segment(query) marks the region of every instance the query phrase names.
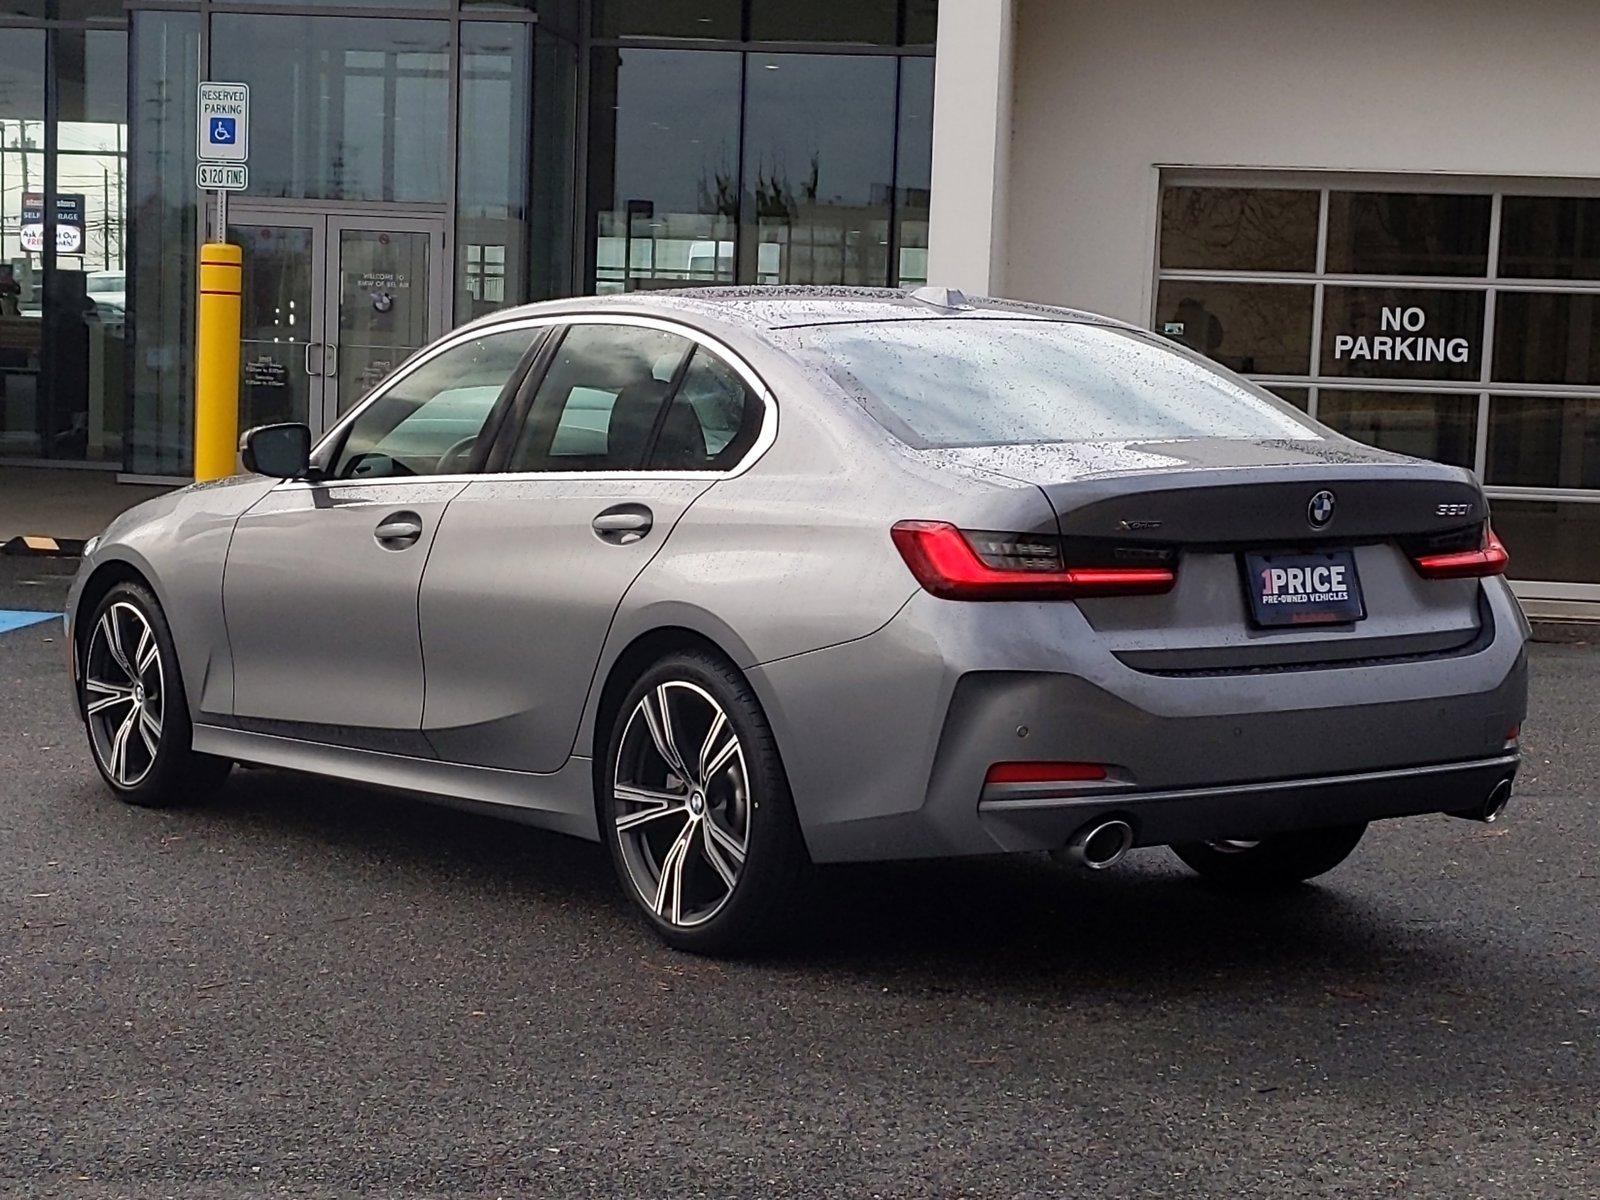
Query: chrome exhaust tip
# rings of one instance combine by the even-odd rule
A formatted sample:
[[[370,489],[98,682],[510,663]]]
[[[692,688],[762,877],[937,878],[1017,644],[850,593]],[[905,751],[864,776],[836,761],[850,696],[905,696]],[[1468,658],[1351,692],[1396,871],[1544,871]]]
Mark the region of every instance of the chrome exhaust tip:
[[[1087,824],[1075,834],[1061,853],[1066,862],[1092,870],[1106,869],[1118,862],[1134,845],[1134,832],[1127,820],[1112,818]]]
[[[1503,814],[1510,801],[1512,790],[1512,780],[1508,778],[1500,781],[1495,785],[1482,803],[1474,808],[1455,812],[1450,815],[1491,824],[1497,822]]]
[[[1485,823],[1495,823],[1504,812],[1511,798],[1512,784],[1510,779],[1500,781],[1492,790],[1480,810],[1479,819]]]

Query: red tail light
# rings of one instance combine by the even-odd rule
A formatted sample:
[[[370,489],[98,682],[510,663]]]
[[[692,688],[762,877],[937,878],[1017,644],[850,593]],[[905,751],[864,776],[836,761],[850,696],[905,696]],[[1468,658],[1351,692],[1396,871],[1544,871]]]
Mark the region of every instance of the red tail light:
[[[1098,764],[1070,762],[1023,762],[995,762],[986,773],[985,784],[1043,783],[1099,781],[1107,778],[1106,768]]]
[[[1058,540],[1045,536],[963,531],[948,523],[931,521],[901,521],[892,528],[892,537],[908,567],[926,592],[945,599],[966,600],[1040,599],[1165,593],[1175,585],[1175,573],[1170,567],[1066,566]]]
[[[1486,524],[1481,547],[1474,550],[1422,555],[1413,560],[1420,575],[1430,579],[1450,579],[1495,576],[1505,572],[1509,559],[1508,552],[1493,531]]]

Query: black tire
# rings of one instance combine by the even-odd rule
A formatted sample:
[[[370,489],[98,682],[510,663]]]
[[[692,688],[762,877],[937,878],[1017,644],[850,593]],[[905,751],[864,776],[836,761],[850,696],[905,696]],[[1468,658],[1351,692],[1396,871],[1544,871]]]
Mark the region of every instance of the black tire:
[[[1345,860],[1354,850],[1368,827],[1364,823],[1271,836],[1252,842],[1189,843],[1171,846],[1177,857],[1212,884],[1229,889],[1245,891],[1275,890],[1291,887],[1328,872]]]
[[[93,759],[109,790],[127,803],[149,807],[163,807],[196,802],[209,797],[223,783],[233,763],[193,751],[192,726],[171,631],[158,602],[144,586],[124,581],[111,587],[78,631],[78,700]],[[111,628],[117,629],[119,650],[113,654],[107,635]],[[120,701],[113,697],[120,683],[127,683],[128,697]]]
[[[730,662],[708,651],[691,650],[672,654],[657,662],[636,681],[617,710],[597,777],[599,825],[623,888],[661,939],[674,948],[699,954],[732,955],[758,950],[779,936],[793,913],[809,860],[772,730],[748,682]],[[695,759],[681,778],[671,769],[654,727],[659,715],[662,694],[667,697],[670,749],[681,742]],[[702,768],[726,754],[728,762],[708,772]],[[619,787],[649,798],[629,800]],[[742,862],[733,851],[742,834]],[[628,830],[619,828],[619,819],[633,819]],[[716,710],[726,716],[724,725],[716,725]],[[736,742],[727,750],[729,729]]]

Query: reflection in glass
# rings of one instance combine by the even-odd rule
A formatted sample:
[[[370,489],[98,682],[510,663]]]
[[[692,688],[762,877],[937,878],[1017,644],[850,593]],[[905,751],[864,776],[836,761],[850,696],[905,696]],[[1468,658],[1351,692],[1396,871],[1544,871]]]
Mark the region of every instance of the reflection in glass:
[[[850,42],[892,46],[896,38],[897,0],[808,0],[804,4],[792,0],[750,0],[750,37],[757,41]]]
[[[526,25],[469,21],[461,26],[460,108],[457,242],[456,321],[460,323],[525,299],[525,232],[527,215],[529,83],[528,45],[532,30]]]
[[[1379,448],[1469,468],[1474,466],[1478,397],[1474,394],[1424,393],[1391,391],[1358,391],[1324,387],[1319,393],[1318,420],[1351,438]]]
[[[1506,382],[1585,384],[1600,382],[1600,297],[1590,294],[1502,292],[1496,296],[1494,378]]]
[[[194,186],[194,168],[199,16],[193,12],[146,10],[133,12],[134,78],[131,89],[137,155],[133,164],[129,225],[135,230],[130,309],[137,314],[132,362],[132,421],[124,465],[129,472],[156,475],[187,475],[191,468],[192,359],[197,197]]]
[[[802,326],[777,334],[797,359],[843,386],[893,435],[917,448],[1185,438],[1304,439],[1321,437],[1313,427],[1235,379],[1145,333],[1087,323],[996,319],[851,322]]]
[[[321,361],[320,332],[315,329],[312,308],[313,230],[301,227],[253,225],[229,228],[230,241],[241,247],[242,259],[240,430],[263,424],[293,421],[320,424],[320,411],[313,423],[311,392],[320,385]]]
[[[900,63],[900,128],[897,149],[896,204],[895,218],[897,258],[894,278],[889,282],[903,286],[916,286],[927,283],[927,258],[931,171],[934,59],[905,57]]]
[[[1491,517],[1495,531],[1511,553],[1508,574],[1512,579],[1563,582],[1600,583],[1600,503],[1491,499]]]
[[[458,473],[465,470],[493,406],[536,335],[536,331],[525,328],[489,333],[438,354],[400,379],[350,424],[332,469],[335,478],[377,478]]]
[[[905,0],[904,32],[903,43],[910,46],[931,46],[935,45],[938,8],[938,0]]]
[[[306,7],[334,6],[346,8],[410,8],[417,9],[446,10],[452,7],[452,0],[296,0],[297,6]],[[240,3],[253,3],[255,0],[214,0],[214,2],[225,5]],[[217,77],[213,71],[212,78]]]
[[[1332,376],[1457,381],[1477,380],[1480,376],[1485,292],[1478,290],[1433,290],[1386,287],[1347,287],[1330,285],[1325,288],[1321,350],[1323,374]]]
[[[1491,197],[1482,195],[1423,194],[1331,191],[1329,198],[1326,272],[1334,274],[1481,276],[1487,273]]]
[[[893,111],[895,98],[895,58],[866,55],[751,54],[748,63],[743,178],[747,223],[741,230],[745,255],[754,257],[756,283],[884,285],[889,279],[888,236],[894,160],[894,129],[882,116]],[[741,265],[746,278],[751,277],[748,256]]]
[[[1315,269],[1321,195],[1317,191],[1257,188],[1167,187],[1162,191],[1160,257],[1163,269],[1200,269],[1310,272]]]
[[[1498,273],[1503,278],[1600,279],[1600,198],[1506,196],[1502,200],[1500,250]]]
[[[1485,482],[1491,485],[1600,489],[1600,398],[1519,397],[1491,396]]]
[[[568,330],[539,388],[530,414],[507,466],[512,471],[639,470],[649,441],[656,435],[656,418],[681,364],[694,346],[687,339],[665,331],[625,326],[577,325]]]
[[[733,281],[738,181],[740,54],[725,52],[598,48],[593,53],[591,83],[590,197],[596,291],[609,292]]]
[[[573,263],[574,252],[575,156],[576,148],[578,51],[572,42],[549,35],[542,20],[535,39],[534,110],[539,116],[533,127],[533,193],[530,218],[529,282],[526,295],[520,299],[540,300],[588,289],[575,287]]]
[[[123,0],[55,0],[53,17],[62,21],[73,21],[97,19],[107,21],[124,19],[126,14]]]
[[[126,282],[126,105],[127,35],[124,31],[62,28],[55,37],[56,112],[56,241],[50,292],[44,308],[45,329],[53,349],[46,451],[51,458],[122,463],[123,448]]]
[[[211,77],[248,83],[257,97],[276,96],[279,119],[254,121],[251,132],[249,196],[445,203],[449,165],[438,149],[447,142],[450,64],[448,23],[422,20],[222,14],[213,18]]]
[[[1265,385],[1267,389],[1303,412],[1309,411],[1309,388],[1271,384]]]
[[[0,57],[0,455],[37,456],[44,454],[39,378],[43,315],[42,237],[34,229],[34,212],[42,213],[44,81],[45,36],[42,30],[8,29],[3,32],[9,51]]]
[[[334,367],[338,382],[337,409],[341,414],[352,407],[397,366],[428,341],[429,236],[425,233],[344,229],[338,233],[339,311],[339,340]]]
[[[1310,363],[1313,290],[1310,286],[1186,281],[1164,281],[1158,291],[1156,330],[1232,369],[1246,374],[1305,375]]]
[[[645,36],[667,38],[710,38],[736,40],[741,36],[741,0],[596,0],[594,26],[596,37]]]

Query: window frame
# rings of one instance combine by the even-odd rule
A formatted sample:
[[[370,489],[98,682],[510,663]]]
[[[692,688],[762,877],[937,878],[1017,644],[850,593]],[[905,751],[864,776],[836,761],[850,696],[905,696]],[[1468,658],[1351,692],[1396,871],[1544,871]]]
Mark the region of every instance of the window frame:
[[[340,487],[466,482],[489,478],[502,481],[644,479],[711,480],[736,477],[750,469],[775,442],[778,426],[778,405],[771,389],[745,358],[717,338],[692,325],[671,318],[640,313],[576,312],[521,317],[513,312],[460,328],[413,356],[341,418],[317,443],[311,455],[312,466],[326,470],[342,445],[350,427],[365,410],[422,365],[453,348],[488,334],[525,328],[545,330],[544,336],[535,338],[529,352],[490,413],[487,423],[497,424],[486,450],[474,455],[476,470],[446,475],[408,476],[366,480],[329,478],[280,481],[278,488]],[[554,360],[556,350],[567,327],[593,324],[644,327],[682,336],[720,360],[744,381],[763,408],[759,433],[746,453],[729,468],[705,470],[507,471],[500,468],[515,447],[535,396]]]
[[[1600,294],[1600,278],[1531,277],[1507,274],[1500,265],[1504,200],[1514,197],[1600,199],[1600,187],[1591,179],[1293,169],[1209,167],[1175,163],[1156,163],[1148,242],[1152,249],[1146,295],[1147,325],[1158,330],[1160,285],[1164,282],[1213,283],[1237,282],[1314,286],[1314,305],[1308,368],[1303,374],[1247,373],[1246,378],[1268,389],[1294,388],[1306,391],[1308,415],[1317,421],[1323,395],[1349,390],[1453,394],[1477,399],[1477,421],[1472,471],[1490,500],[1545,502],[1600,506],[1600,489],[1497,484],[1486,480],[1491,403],[1496,399],[1593,399],[1600,395],[1600,385],[1496,382],[1494,344],[1499,329],[1496,298],[1505,293]],[[1387,287],[1432,291],[1478,290],[1485,293],[1478,377],[1459,381],[1400,377],[1324,375],[1321,368],[1325,291],[1329,287]],[[1327,258],[1330,193],[1338,191],[1490,195],[1488,262],[1483,276],[1369,275],[1329,272]],[[1311,271],[1285,271],[1164,268],[1161,259],[1161,195],[1167,187],[1210,187],[1315,190],[1321,193],[1316,262]],[[1513,587],[1524,600],[1600,601],[1600,582],[1564,583],[1513,576]]]

